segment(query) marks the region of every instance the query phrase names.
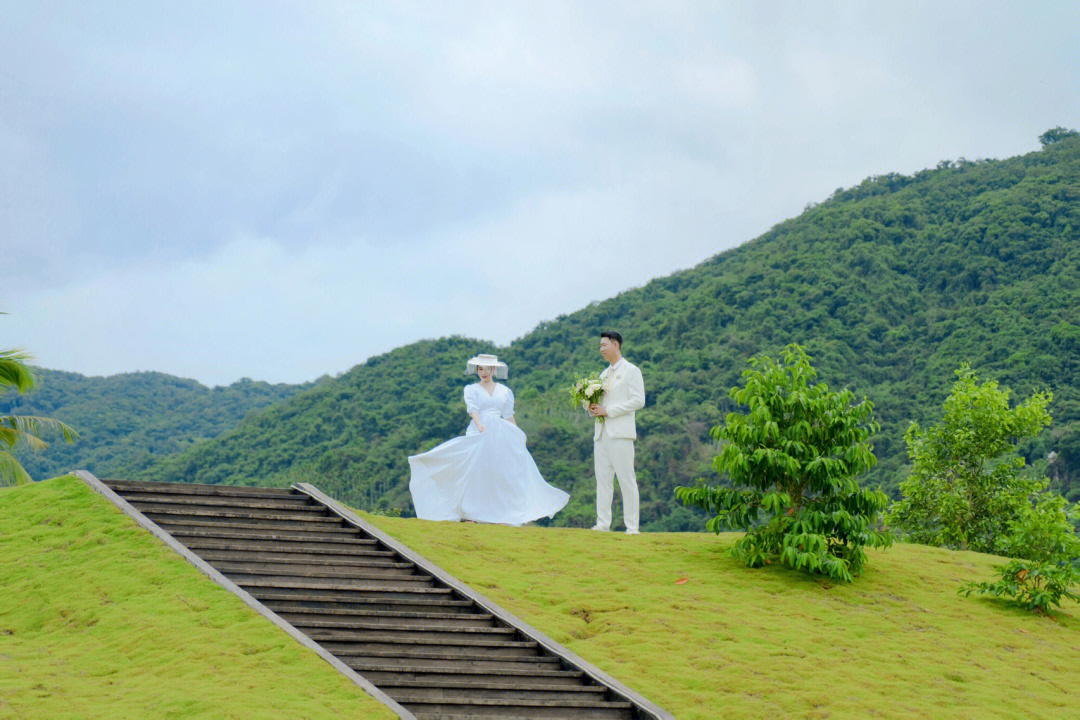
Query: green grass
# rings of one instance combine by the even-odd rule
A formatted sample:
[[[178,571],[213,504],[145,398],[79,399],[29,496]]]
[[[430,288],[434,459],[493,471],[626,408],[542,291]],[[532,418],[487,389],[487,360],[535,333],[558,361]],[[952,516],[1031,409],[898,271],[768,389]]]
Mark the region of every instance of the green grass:
[[[0,492],[0,718],[394,718],[393,714],[319,658],[216,584],[72,476]]]
[[[750,570],[722,554],[736,536],[693,534],[600,535],[589,531],[531,527],[521,528],[368,517],[373,522],[590,661],[684,719],[783,717],[830,718],[1076,718],[1080,668],[1080,607],[1071,602],[1052,618],[1031,615],[1002,601],[957,597],[955,588],[965,580],[991,578],[995,557],[907,545],[872,554],[866,575],[851,585],[840,585],[777,568]],[[0,717],[37,718],[230,718],[391,718],[391,713],[133,523],[75,478],[61,478],[0,493]]]
[[[461,524],[366,516],[373,522],[513,613],[682,719],[789,717],[808,718],[1074,718],[1080,716],[1080,607],[1070,602],[1052,618],[1032,615],[1001,600],[958,597],[955,589],[966,580],[990,578],[997,557],[911,545],[871,552],[866,575],[847,586],[780,568],[749,569],[723,554],[736,535],[656,533],[634,537],[569,529]]]

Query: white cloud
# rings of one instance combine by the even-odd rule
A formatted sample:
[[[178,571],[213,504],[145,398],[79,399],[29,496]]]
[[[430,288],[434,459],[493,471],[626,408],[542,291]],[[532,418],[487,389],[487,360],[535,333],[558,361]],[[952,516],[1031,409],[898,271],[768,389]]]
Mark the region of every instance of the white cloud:
[[[416,258],[361,241],[344,246],[312,245],[293,252],[271,238],[237,237],[204,257],[166,264],[136,264],[123,266],[17,301],[4,330],[32,349],[42,365],[98,374],[123,370],[156,369],[213,383],[229,382],[259,369],[258,377],[275,381],[308,379],[327,371],[342,371],[368,354],[407,340],[417,328],[416,319],[431,311],[440,312],[438,304],[424,301],[447,287],[452,274],[446,271],[442,280],[430,277],[431,267]]]
[[[826,106],[832,109],[861,115],[875,109],[864,102],[851,102],[856,99],[877,97],[887,90],[890,78],[884,69],[871,57],[819,47],[798,46],[788,51],[788,62],[791,72],[799,81],[798,85],[803,101],[814,106]]]
[[[0,81],[0,285],[0,309],[15,313],[0,324],[10,344],[30,347],[46,365],[88,372],[157,369],[220,383],[242,376],[295,381],[346,368],[369,355],[415,339],[456,332],[507,342],[539,322],[705,258],[874,173],[919,170],[947,157],[1001,157],[1033,149],[1037,133],[1080,116],[1079,74],[1070,28],[1080,16],[1076,3],[1049,8],[987,3],[882,5],[662,3],[500,3],[311,3],[300,6],[230,3],[197,6],[52,4],[18,7],[0,25],[5,65]],[[566,271],[581,256],[611,258],[592,273]]]
[[[719,249],[715,229],[720,187],[715,169],[674,158],[611,187],[556,191],[527,198],[484,226],[395,246],[358,239],[291,250],[270,237],[238,236],[206,256],[168,264],[140,263],[122,266],[17,300],[4,329],[34,351],[40,364],[96,374],[139,369],[155,369],[220,385],[258,370],[259,379],[294,382],[344,370],[370,356],[419,338],[461,334],[506,343],[541,321],[646,282],[658,273],[686,267]],[[683,183],[688,179],[697,190],[687,195]]]
[[[745,108],[755,100],[757,88],[757,74],[753,66],[743,59],[733,57],[727,58],[714,54],[703,57],[680,59],[672,63],[670,75],[687,98],[723,107]]]

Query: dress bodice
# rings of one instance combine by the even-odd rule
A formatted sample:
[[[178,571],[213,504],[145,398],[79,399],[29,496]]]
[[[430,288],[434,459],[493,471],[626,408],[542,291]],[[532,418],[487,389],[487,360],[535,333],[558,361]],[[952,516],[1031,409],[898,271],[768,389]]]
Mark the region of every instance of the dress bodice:
[[[512,392],[507,386],[496,383],[494,391],[490,394],[478,383],[473,383],[466,386],[464,390],[464,396],[467,413],[478,412],[481,416],[492,415],[505,419],[514,416],[514,397]],[[474,429],[471,423],[470,430]]]

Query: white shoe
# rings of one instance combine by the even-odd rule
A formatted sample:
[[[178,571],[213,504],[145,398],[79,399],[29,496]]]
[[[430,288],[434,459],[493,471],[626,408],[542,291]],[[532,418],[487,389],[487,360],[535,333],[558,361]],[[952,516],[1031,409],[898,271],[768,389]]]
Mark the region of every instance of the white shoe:
[[[637,535],[641,533],[637,530],[626,529],[626,534],[631,535]]]
[[[607,532],[611,530],[608,528],[604,528],[598,525],[595,525],[590,529],[594,531]]]

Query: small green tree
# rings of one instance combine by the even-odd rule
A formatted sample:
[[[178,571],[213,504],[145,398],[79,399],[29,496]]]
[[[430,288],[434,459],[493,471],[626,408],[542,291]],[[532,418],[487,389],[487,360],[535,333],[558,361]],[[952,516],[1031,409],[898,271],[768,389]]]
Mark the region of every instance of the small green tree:
[[[1001,543],[1005,553],[1013,558],[1006,564],[996,566],[1000,578],[992,582],[970,582],[960,587],[959,592],[967,596],[976,593],[1011,598],[1028,610],[1049,613],[1052,606],[1060,606],[1062,597],[1080,601],[1080,595],[1073,588],[1080,583],[1080,573],[1076,566],[1080,553],[1080,541],[1073,529],[1072,517],[1076,516],[1078,508],[1070,508],[1064,498],[1052,492],[1041,492],[1018,520],[1014,521],[1009,537]]]
[[[40,436],[45,432],[59,432],[69,443],[77,439],[77,433],[62,422],[42,417],[11,415],[0,415],[0,485],[14,484],[19,485],[31,482],[30,476],[10,451],[21,444],[37,452],[48,445]],[[0,393],[11,388],[20,393],[33,389],[35,377],[26,362],[30,357],[21,350],[0,350]]]
[[[1043,488],[1043,480],[1022,474],[1026,462],[1015,453],[1018,441],[1033,437],[1051,421],[1047,407],[1053,397],[1049,391],[1034,394],[1026,401],[1010,409],[1010,391],[992,380],[980,384],[976,375],[966,364],[956,371],[958,378],[945,402],[942,422],[925,429],[912,422],[905,435],[912,467],[910,476],[900,484],[902,499],[893,505],[886,520],[889,527],[904,533],[912,542],[991,553],[1003,552],[1013,524],[1030,509],[1032,495]]]
[[[734,544],[729,553],[754,568],[773,562],[847,581],[861,574],[866,561],[864,546],[887,547],[892,541],[890,533],[878,529],[878,518],[888,501],[884,493],[860,488],[856,478],[876,464],[869,438],[879,428],[872,418],[872,403],[865,398],[856,405],[851,391],[833,392],[823,383],[815,383],[817,375],[803,347],[789,344],[779,362],[761,354],[750,361],[752,368],[743,372],[744,386],[731,389],[730,397],[750,410],[747,414],[732,413],[710,433],[724,445],[713,463],[716,470],[729,476],[733,487],[713,487],[700,480],[697,486],[676,488],[677,497],[685,504],[698,506],[713,514],[706,527],[718,533],[724,528],[744,528],[748,533]]]

